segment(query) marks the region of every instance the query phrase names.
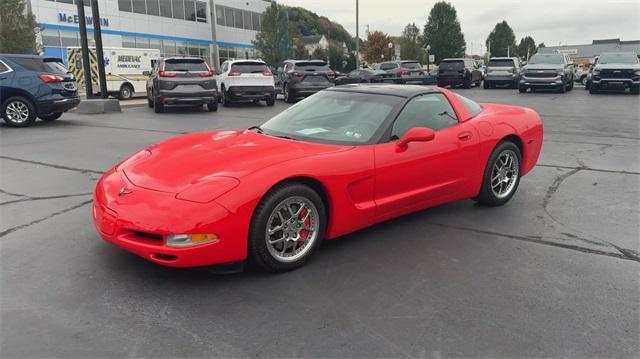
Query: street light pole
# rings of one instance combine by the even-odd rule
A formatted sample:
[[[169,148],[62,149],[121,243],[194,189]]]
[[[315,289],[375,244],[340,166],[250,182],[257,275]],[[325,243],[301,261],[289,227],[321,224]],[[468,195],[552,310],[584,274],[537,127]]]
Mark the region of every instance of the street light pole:
[[[86,23],[86,19],[84,9],[84,5],[83,1],[76,1],[79,23],[80,40],[81,47],[85,89],[86,97],[89,99],[93,97],[92,81],[91,70],[89,60],[89,53],[87,36]]]
[[[430,49],[430,45],[428,45],[426,46],[427,58],[427,71],[429,74],[430,70],[430,55],[429,53]]]
[[[360,62],[359,43],[359,0],[356,0],[356,69],[360,69]]]

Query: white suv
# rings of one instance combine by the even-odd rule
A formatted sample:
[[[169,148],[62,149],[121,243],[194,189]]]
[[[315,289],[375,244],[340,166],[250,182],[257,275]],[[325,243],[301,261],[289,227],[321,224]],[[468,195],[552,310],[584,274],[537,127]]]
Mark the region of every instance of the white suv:
[[[258,60],[236,60],[232,59],[224,62],[221,66],[220,72],[217,78],[217,84],[221,103],[226,107],[237,101],[252,101],[256,102],[264,100],[268,106],[273,106],[276,98],[274,77],[272,73],[268,68],[265,62]]]

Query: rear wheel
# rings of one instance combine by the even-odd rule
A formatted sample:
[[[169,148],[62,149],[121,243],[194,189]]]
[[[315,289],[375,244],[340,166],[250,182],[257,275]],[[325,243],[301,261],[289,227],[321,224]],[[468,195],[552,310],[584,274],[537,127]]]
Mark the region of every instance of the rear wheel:
[[[274,106],[276,97],[276,95],[274,94],[270,96],[266,99],[266,105],[269,106]]]
[[[229,100],[229,95],[224,86],[222,86],[221,89],[221,100],[223,107],[230,107],[231,105],[232,104],[230,98]]]
[[[164,105],[159,97],[155,97],[153,103],[154,112],[157,113],[163,113],[164,111]]]
[[[56,120],[62,116],[63,112],[56,112],[58,113],[54,113],[46,114],[38,116],[41,120],[46,121],[52,121]]]
[[[123,84],[120,88],[118,95],[119,100],[128,100],[132,98],[133,96],[133,87],[129,84]]]
[[[210,103],[207,104],[207,107],[208,111],[212,112],[216,112],[218,109],[218,103],[216,99],[214,102]]]
[[[312,189],[304,185],[296,183],[290,183],[278,186],[268,192],[257,207],[254,213],[249,230],[249,256],[260,268],[272,272],[284,272],[294,269],[303,265],[320,245],[323,239],[327,221],[324,203],[318,194]]]
[[[36,113],[34,105],[28,99],[17,96],[8,99],[4,102],[0,113],[6,124],[12,127],[26,127],[31,125],[36,119]]]
[[[485,170],[481,191],[479,195],[474,200],[481,204],[489,206],[499,206],[508,202],[515,193],[519,184],[520,178],[520,174],[521,154],[519,149],[513,142],[507,141],[503,141],[498,144],[491,155]]]
[[[293,103],[295,100],[295,93],[292,93],[292,91],[290,88],[288,83],[286,84],[285,85],[283,90],[284,98],[285,102],[289,103]]]

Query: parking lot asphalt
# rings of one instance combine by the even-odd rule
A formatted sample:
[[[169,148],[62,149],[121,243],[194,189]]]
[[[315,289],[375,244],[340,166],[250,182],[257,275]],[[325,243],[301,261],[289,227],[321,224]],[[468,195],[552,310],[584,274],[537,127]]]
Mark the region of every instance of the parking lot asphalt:
[[[287,107],[281,100],[272,108],[250,104],[221,109],[216,113],[180,109],[159,115],[145,107],[131,107],[118,114],[83,116],[70,113],[54,123],[37,122],[32,128],[17,129],[0,126],[1,357],[516,357],[635,357],[640,351],[640,97],[627,94],[590,94],[580,87],[566,94],[525,93],[505,89],[487,90],[455,90],[475,100],[528,106],[538,111],[544,120],[545,138],[539,165],[522,180],[517,194],[506,206],[495,208],[478,207],[471,201],[462,201],[418,212],[327,242],[304,268],[280,275],[249,272],[220,276],[199,269],[179,270],[160,267],[101,241],[91,221],[91,192],[101,173],[142,147],[182,133],[221,129],[238,129],[258,124]]]

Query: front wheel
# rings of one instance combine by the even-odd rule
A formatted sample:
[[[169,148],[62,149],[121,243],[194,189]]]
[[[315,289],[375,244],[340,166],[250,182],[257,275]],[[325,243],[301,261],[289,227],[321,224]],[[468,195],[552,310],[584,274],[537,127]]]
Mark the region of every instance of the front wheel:
[[[486,89],[490,89],[490,84],[489,82],[485,80],[483,83],[483,88]]]
[[[249,256],[259,267],[267,271],[276,273],[288,271],[302,266],[320,245],[323,239],[327,221],[324,203],[318,194],[312,188],[295,182],[278,186],[268,192],[257,207],[252,218],[249,233]]]
[[[527,87],[522,85],[519,85],[518,88],[519,92],[522,93],[526,93],[527,91]]]
[[[634,94],[640,94],[640,84],[635,84],[637,85],[631,85],[630,90],[631,93]]]
[[[589,93],[592,94],[596,94],[598,91],[599,90],[598,85],[591,83],[590,82],[589,89]]]
[[[133,96],[133,88],[131,85],[127,84],[123,84],[120,89],[119,93],[118,94],[118,98],[121,100],[128,100],[132,98]]]
[[[515,193],[518,187],[520,179],[521,153],[519,149],[513,142],[507,141],[503,141],[497,145],[490,157],[484,173],[484,177],[480,194],[475,199],[479,204],[490,206],[500,206],[508,202]]]
[[[46,114],[38,116],[38,117],[44,121],[52,121],[56,120],[61,117],[63,113],[61,112],[56,112],[58,113],[54,113]]]

